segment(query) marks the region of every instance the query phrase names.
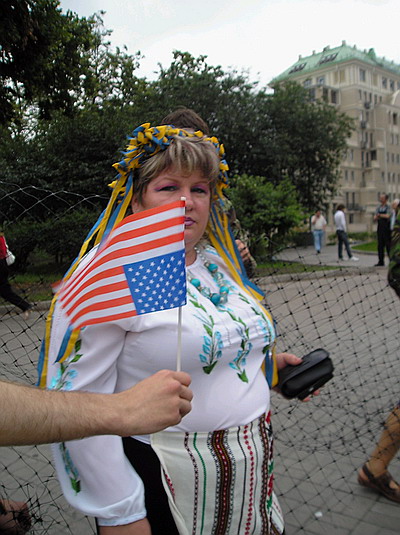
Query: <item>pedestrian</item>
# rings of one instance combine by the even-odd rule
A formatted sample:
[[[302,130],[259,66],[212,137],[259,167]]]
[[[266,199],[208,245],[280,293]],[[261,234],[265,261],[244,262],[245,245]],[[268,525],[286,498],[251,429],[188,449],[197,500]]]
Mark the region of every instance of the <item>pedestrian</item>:
[[[311,220],[311,227],[313,235],[314,241],[314,246],[317,254],[320,254],[322,246],[324,233],[327,222],[319,209],[318,209],[312,217]]]
[[[26,321],[29,317],[32,305],[26,301],[12,290],[8,280],[9,274],[9,261],[6,259],[10,258],[10,252],[7,245],[5,237],[3,232],[0,232],[0,296],[7,301],[15,305],[23,311],[23,316]]]
[[[390,259],[390,253],[391,231],[390,225],[391,213],[391,209],[388,203],[388,195],[384,193],[380,195],[380,204],[375,211],[374,220],[377,224],[378,257],[378,262],[375,266],[384,266],[384,262],[385,248]]]
[[[350,246],[348,238],[347,233],[346,221],[344,212],[345,208],[344,204],[339,204],[334,215],[334,220],[336,229],[336,233],[338,238],[338,254],[339,260],[343,260],[343,244],[345,245],[346,251],[348,255],[349,260],[356,261],[360,259],[353,255]]]

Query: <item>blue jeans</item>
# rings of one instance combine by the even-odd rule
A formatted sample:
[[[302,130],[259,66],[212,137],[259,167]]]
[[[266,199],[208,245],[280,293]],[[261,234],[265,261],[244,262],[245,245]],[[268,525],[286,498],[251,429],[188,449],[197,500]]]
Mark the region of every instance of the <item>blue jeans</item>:
[[[314,247],[318,253],[321,249],[322,245],[323,235],[324,231],[322,230],[313,230],[314,243]]]
[[[343,243],[345,246],[349,259],[352,257],[352,253],[350,247],[347,234],[345,231],[341,230],[337,230],[336,232],[338,237],[338,253],[339,259],[343,259]]]

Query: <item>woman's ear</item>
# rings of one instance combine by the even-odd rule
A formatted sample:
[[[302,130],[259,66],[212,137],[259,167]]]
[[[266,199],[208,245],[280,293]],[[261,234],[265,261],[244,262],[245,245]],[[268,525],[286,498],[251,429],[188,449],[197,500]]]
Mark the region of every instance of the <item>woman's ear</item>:
[[[140,211],[140,204],[137,199],[138,198],[132,197],[131,203],[131,207],[132,213],[135,213]]]

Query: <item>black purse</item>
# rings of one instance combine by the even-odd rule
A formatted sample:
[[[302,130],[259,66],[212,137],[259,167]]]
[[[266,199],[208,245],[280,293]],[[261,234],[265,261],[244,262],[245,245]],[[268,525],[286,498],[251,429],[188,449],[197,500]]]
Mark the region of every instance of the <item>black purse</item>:
[[[291,399],[296,397],[302,400],[319,388],[332,378],[334,367],[327,351],[321,348],[313,351],[304,356],[300,365],[288,365],[278,372],[278,382],[277,386],[284,397]]]

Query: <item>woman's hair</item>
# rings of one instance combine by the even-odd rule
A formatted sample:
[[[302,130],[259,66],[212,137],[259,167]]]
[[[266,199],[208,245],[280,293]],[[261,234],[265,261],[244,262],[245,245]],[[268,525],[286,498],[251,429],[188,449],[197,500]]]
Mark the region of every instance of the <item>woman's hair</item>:
[[[167,169],[173,169],[185,176],[189,175],[196,171],[200,171],[203,177],[209,179],[212,193],[218,180],[220,159],[213,144],[205,138],[197,137],[191,137],[173,136],[169,147],[165,150],[157,153],[146,160],[140,168],[135,170],[135,177],[133,183],[133,195],[140,203],[149,183]]]

